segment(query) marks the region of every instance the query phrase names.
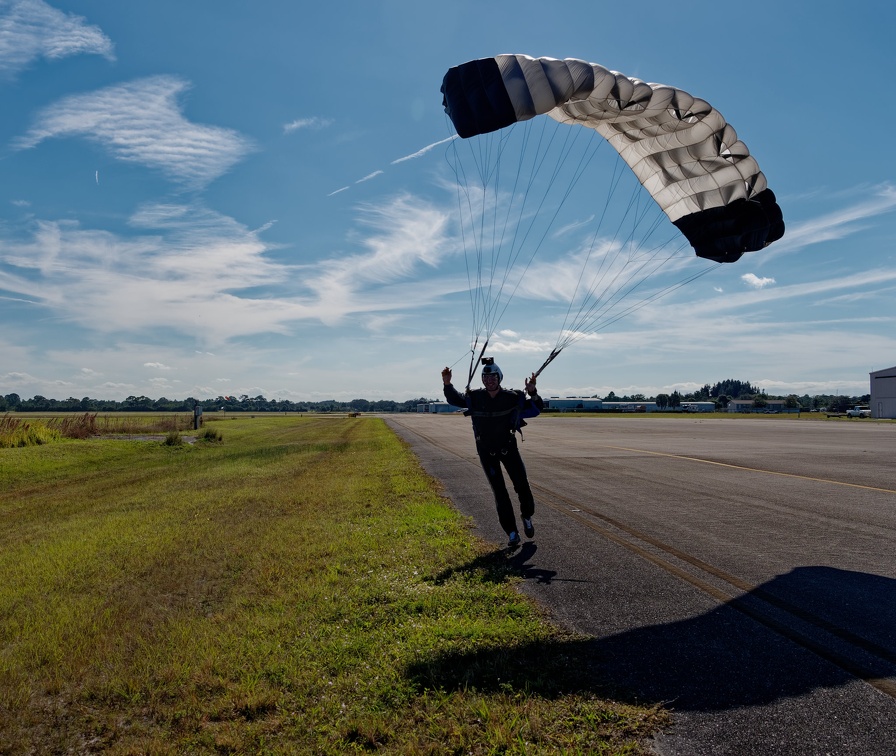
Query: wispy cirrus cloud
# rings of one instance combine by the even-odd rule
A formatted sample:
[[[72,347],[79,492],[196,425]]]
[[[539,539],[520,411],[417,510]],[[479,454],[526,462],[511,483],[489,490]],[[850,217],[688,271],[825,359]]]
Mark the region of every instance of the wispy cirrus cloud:
[[[183,335],[198,332],[209,345],[264,333],[288,334],[300,320],[334,324],[350,315],[366,315],[365,325],[395,321],[394,315],[430,304],[457,283],[442,276],[420,279],[423,268],[433,273],[447,250],[444,215],[437,209],[408,197],[399,197],[387,204],[363,208],[365,233],[352,240],[361,251],[304,265],[299,268],[274,261],[270,253],[274,247],[234,219],[197,204],[155,203],[144,205],[128,220],[133,232],[125,236],[106,231],[84,228],[72,221],[36,221],[25,238],[0,237],[0,289],[95,333],[147,334],[166,329]],[[152,362],[145,365],[162,371],[167,363]]]
[[[319,130],[331,126],[334,120],[323,117],[312,117],[296,119],[288,123],[283,125],[283,133],[288,134],[298,130],[307,129]]]
[[[65,13],[40,0],[0,0],[0,77],[10,77],[18,73],[40,58],[55,60],[78,54],[99,54],[110,60],[114,60],[114,45],[98,26],[87,24],[82,17]]]
[[[304,282],[315,294],[318,311],[324,322],[334,323],[349,313],[405,310],[424,304],[451,287],[451,283],[444,279],[434,286],[420,276],[421,265],[434,270],[451,246],[447,233],[448,215],[440,209],[406,195],[397,197],[381,205],[368,205],[361,208],[362,220],[367,232],[355,239],[366,251],[324,261],[304,277]]]
[[[182,334],[201,333],[202,340],[217,344],[233,337],[286,331],[286,322],[315,317],[314,309],[296,298],[284,297],[280,288],[290,279],[291,267],[269,260],[270,247],[257,234],[228,217],[197,205],[154,204],[142,207],[129,221],[135,232],[124,237],[111,232],[84,228],[75,222],[37,221],[24,238],[3,237],[0,247],[0,288],[51,311],[54,315],[94,333],[156,334],[161,328]]]
[[[189,188],[200,189],[227,171],[255,147],[249,139],[230,129],[193,123],[184,116],[177,99],[190,86],[182,78],[171,76],[155,76],[105,88],[94,92],[67,97],[42,110],[28,132],[12,144],[17,149],[32,148],[48,138],[82,137],[102,145],[119,160],[146,166]]]
[[[860,201],[840,208],[833,212],[818,216],[809,220],[796,223],[787,222],[787,229],[784,237],[761,252],[761,259],[766,262],[783,253],[796,251],[817,243],[840,239],[862,230],[864,221],[896,210],[896,186],[888,183],[873,188],[871,194]],[[865,193],[854,189],[849,196]]]

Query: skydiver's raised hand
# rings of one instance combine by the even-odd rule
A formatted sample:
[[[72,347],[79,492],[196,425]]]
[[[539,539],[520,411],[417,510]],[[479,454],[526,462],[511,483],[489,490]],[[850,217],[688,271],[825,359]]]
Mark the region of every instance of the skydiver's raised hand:
[[[527,393],[531,396],[537,395],[536,381],[536,377],[534,373],[526,381],[525,387]]]
[[[450,385],[452,381],[452,372],[449,367],[445,367],[441,373],[444,385]]]

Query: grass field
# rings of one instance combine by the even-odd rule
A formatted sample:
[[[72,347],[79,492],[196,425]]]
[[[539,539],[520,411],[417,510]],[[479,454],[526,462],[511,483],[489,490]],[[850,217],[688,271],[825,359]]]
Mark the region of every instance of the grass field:
[[[663,711],[635,706],[602,681],[587,644],[556,629],[514,586],[518,579],[502,555],[478,542],[400,441],[376,418],[258,416],[214,423],[216,432],[191,444],[91,438],[0,450],[0,753],[213,754],[342,754],[346,753],[453,754],[640,753],[645,738],[666,720]]]

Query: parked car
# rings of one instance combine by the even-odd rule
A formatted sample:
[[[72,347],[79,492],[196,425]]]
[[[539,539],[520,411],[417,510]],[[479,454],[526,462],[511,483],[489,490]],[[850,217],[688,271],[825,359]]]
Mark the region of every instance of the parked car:
[[[871,417],[870,407],[866,406],[858,405],[846,411],[847,417]]]

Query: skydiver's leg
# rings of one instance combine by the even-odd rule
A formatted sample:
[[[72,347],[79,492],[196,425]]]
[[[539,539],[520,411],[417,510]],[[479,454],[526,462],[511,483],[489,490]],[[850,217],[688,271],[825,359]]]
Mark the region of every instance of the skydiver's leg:
[[[493,455],[483,450],[479,450],[479,458],[494,495],[499,522],[506,534],[517,531],[517,526],[512,504],[501,469],[501,453]]]
[[[535,507],[534,497],[528,479],[524,463],[515,443],[502,457],[502,461],[507,471],[520,502],[520,514],[525,519],[531,519],[534,513]]]

